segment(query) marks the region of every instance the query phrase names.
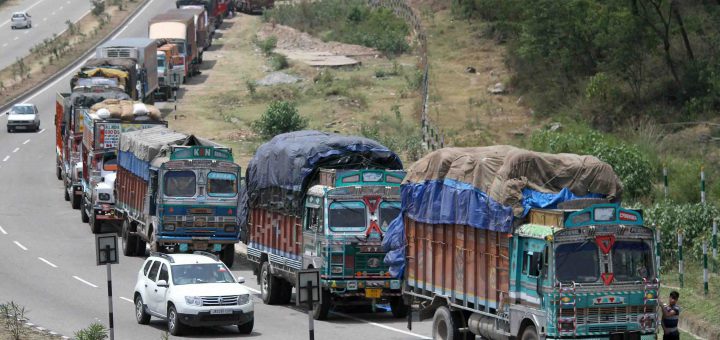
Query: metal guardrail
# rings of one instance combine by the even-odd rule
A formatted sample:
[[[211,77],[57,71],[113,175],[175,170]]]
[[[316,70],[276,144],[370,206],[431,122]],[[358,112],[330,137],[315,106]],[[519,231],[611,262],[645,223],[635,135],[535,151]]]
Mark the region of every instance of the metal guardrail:
[[[422,109],[420,116],[424,146],[429,150],[434,150],[444,147],[444,135],[440,129],[435,126],[429,116],[429,66],[427,48],[427,37],[420,19],[405,0],[368,0],[369,5],[375,7],[384,7],[392,10],[396,15],[404,20],[413,30],[414,35],[419,44],[420,62],[423,74],[421,87]]]

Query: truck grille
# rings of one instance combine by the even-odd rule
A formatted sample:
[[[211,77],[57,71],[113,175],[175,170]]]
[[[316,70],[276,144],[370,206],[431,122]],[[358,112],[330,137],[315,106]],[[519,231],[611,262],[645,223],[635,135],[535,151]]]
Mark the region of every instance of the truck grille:
[[[357,253],[355,256],[354,267],[355,265],[354,272],[365,272],[369,275],[379,275],[382,271],[383,275],[387,271],[387,267],[384,263],[384,253]]]
[[[644,312],[643,306],[619,306],[617,307],[602,307],[580,308],[577,309],[577,324],[580,325],[604,324],[619,323],[631,323],[638,322],[639,318]],[[565,308],[560,310],[560,317],[572,317],[574,314],[572,308]]]
[[[192,208],[188,209],[188,215],[213,215],[215,211],[211,208]]]
[[[210,296],[202,297],[203,306],[222,306],[237,305],[239,296],[234,295],[232,296]]]
[[[121,49],[117,48],[113,49],[109,48],[110,49],[105,49],[105,53],[107,58],[129,58],[134,57],[131,53],[131,49]]]

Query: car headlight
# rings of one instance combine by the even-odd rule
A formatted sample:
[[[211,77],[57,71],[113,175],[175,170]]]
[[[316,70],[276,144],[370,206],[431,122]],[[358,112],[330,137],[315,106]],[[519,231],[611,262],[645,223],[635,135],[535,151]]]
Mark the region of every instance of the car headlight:
[[[201,297],[195,296],[185,296],[185,300],[188,305],[202,306],[203,304]]]
[[[108,193],[99,193],[98,196],[99,200],[104,201],[110,201],[110,194]]]
[[[248,294],[241,294],[243,295],[239,295],[238,301],[238,305],[244,305],[250,302],[250,295]]]

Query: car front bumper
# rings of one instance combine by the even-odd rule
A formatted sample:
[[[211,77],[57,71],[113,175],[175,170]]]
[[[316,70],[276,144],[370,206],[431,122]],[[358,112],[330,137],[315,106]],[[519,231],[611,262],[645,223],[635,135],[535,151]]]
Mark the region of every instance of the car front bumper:
[[[12,121],[7,121],[7,126],[12,129],[27,129],[34,128],[35,126],[35,122],[28,122],[24,121],[20,122]]]
[[[193,327],[214,326],[235,325],[244,324],[254,319],[254,311],[245,312],[241,310],[236,310],[231,314],[211,314],[210,311],[199,312],[198,314],[187,314],[179,313],[178,315],[181,323]]]

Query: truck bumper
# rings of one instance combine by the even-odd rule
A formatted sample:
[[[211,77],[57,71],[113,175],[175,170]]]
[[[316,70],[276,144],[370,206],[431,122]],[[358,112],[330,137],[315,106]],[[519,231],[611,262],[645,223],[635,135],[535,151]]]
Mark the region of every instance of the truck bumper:
[[[592,336],[562,337],[546,337],[545,340],[565,340],[570,339],[593,340],[605,340],[626,339],[649,340],[657,340],[657,334],[646,334],[642,335],[628,334],[623,334],[623,332],[619,332],[613,335],[601,336]]]
[[[343,298],[379,299],[383,300],[393,297],[402,296],[401,285],[401,280],[376,280],[368,279],[346,280],[335,280],[329,279],[323,281],[323,285],[329,289],[333,295]]]
[[[72,191],[74,195],[81,195],[83,194],[83,190],[82,185],[78,184],[73,184],[72,187]]]

